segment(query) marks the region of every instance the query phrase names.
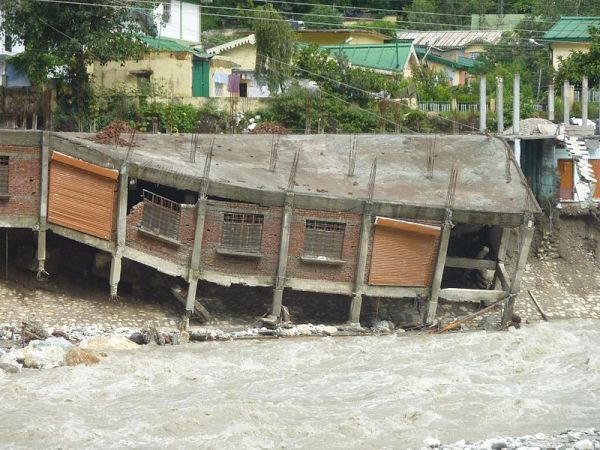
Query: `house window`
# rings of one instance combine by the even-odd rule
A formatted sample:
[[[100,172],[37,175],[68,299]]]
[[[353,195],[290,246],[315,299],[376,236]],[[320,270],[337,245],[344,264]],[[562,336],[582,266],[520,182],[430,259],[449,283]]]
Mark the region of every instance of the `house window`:
[[[171,1],[163,3],[163,11],[161,19],[162,24],[167,24],[170,22],[171,18]]]
[[[9,194],[8,186],[9,156],[0,156],[0,196]]]
[[[240,82],[239,89],[239,96],[242,97],[248,97],[248,86],[247,82]]]
[[[178,241],[181,215],[181,205],[168,199],[143,189],[143,196],[144,206],[141,224],[141,230],[174,241]]]
[[[224,92],[224,83],[221,83],[215,82],[215,97],[222,97]]]
[[[9,35],[5,35],[4,38],[4,50],[9,53],[12,52],[12,46],[13,48],[12,42],[13,40],[11,36]]]
[[[228,250],[255,253],[260,252],[264,216],[260,214],[251,214],[225,213],[223,221],[223,230],[221,244],[222,248]]]
[[[342,255],[342,251],[345,229],[345,224],[336,222],[328,222],[313,220],[307,220],[306,223],[304,247],[304,255],[310,257],[324,257],[332,259],[340,259]]]

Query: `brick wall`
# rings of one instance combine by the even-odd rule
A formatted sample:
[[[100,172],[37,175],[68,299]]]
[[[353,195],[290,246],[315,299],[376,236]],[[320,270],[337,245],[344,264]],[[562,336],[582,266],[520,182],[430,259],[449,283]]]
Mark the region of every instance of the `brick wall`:
[[[361,215],[352,213],[341,213],[298,209],[294,209],[291,230],[288,258],[288,264],[287,277],[322,280],[341,282],[354,282],[357,256],[360,235]],[[307,219],[346,223],[345,228],[342,255],[343,265],[329,265],[302,261],[301,258],[304,254],[304,246],[305,224]]]
[[[158,238],[139,232],[138,228],[141,223],[144,207],[144,203],[140,202],[133,207],[127,218],[126,244],[130,247],[148,254],[162,258],[175,263],[188,266],[190,260],[193,244],[197,212],[196,208],[188,205],[182,206],[179,230],[179,245],[169,243],[162,241]]]
[[[0,199],[0,215],[39,216],[40,176],[40,148],[30,147],[4,146],[0,145],[0,155],[9,156],[9,190],[10,198],[6,199]]]
[[[210,200],[208,203],[203,238],[201,264],[202,269],[215,271],[230,274],[238,274],[262,276],[275,276],[277,271],[282,215],[282,208],[278,207],[269,208],[250,204]],[[223,225],[223,215],[228,212],[264,214],[264,221],[262,231],[261,258],[249,258],[217,254],[217,250],[221,244]]]

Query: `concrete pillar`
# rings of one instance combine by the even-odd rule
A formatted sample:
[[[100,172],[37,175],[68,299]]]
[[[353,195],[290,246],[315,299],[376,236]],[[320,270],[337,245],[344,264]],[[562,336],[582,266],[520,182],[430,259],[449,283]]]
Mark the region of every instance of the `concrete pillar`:
[[[511,228],[503,227],[502,229],[499,246],[497,252],[497,263],[504,263],[507,251],[510,242]],[[494,288],[497,289],[501,289],[501,284],[499,279],[495,275]]]
[[[117,226],[116,235],[117,239],[116,248],[112,256],[110,275],[110,299],[116,299],[118,295],[118,284],[120,280],[121,273],[122,257],[126,241],[126,223],[127,209],[128,187],[128,172],[127,165],[123,164],[120,169],[120,173],[118,191],[117,218]]]
[[[588,77],[583,75],[582,82],[582,126],[587,126],[588,114],[589,95],[588,82]]]
[[[513,134],[518,135],[520,132],[520,75],[518,72],[514,74],[513,89]]]
[[[424,323],[432,323],[435,319],[437,309],[439,293],[441,285],[446,259],[449,240],[452,227],[452,214],[450,210],[447,210],[445,219],[442,226],[442,230],[438,256],[433,275],[431,290],[424,316]]]
[[[194,306],[196,298],[198,280],[200,275],[201,256],[201,252],[207,205],[207,198],[200,195],[197,204],[197,213],[193,245],[188,274],[188,284],[189,282],[186,304],[186,311],[190,312],[194,310]]]
[[[504,309],[502,320],[502,325],[506,326],[512,321],[515,299],[520,289],[520,284],[526,265],[531,245],[534,232],[534,224],[533,217],[526,216],[525,222],[520,228],[519,232],[520,242],[517,260],[517,265],[511,280],[510,295]]]
[[[520,167],[521,153],[521,139],[517,138],[515,138],[514,143],[514,157],[516,162]]]
[[[357,255],[357,260],[353,295],[350,308],[349,319],[349,323],[357,325],[360,321],[360,316],[362,305],[362,292],[364,284],[364,280],[371,232],[372,221],[371,206],[370,202],[366,202],[362,218],[360,240]]]
[[[110,298],[115,301],[118,297],[118,286],[120,279],[121,274],[122,258],[123,257],[119,254],[116,253],[112,255],[109,281],[110,285]]]
[[[504,131],[504,111],[503,88],[504,90],[503,81],[503,77],[497,77],[496,82],[496,109],[497,129],[497,133],[500,134]]]
[[[555,120],[555,88],[553,84],[548,85],[548,120],[553,121]]]
[[[45,270],[46,248],[47,219],[48,211],[48,190],[49,168],[49,145],[50,133],[46,131],[42,133],[41,162],[40,201],[37,248],[38,268],[37,277],[40,278],[47,274]]]
[[[293,193],[287,192],[285,200],[284,211],[280,236],[281,236],[279,258],[272,304],[271,316],[277,320],[281,315],[281,310],[283,303],[283,292],[285,285],[285,281],[287,269],[288,252],[291,227],[291,223],[293,211]]]
[[[569,81],[565,80],[563,84],[563,91],[562,95],[563,107],[563,122],[565,126],[569,125],[570,113],[569,95],[570,91],[570,85]]]
[[[481,74],[480,79],[479,107],[479,129],[482,133],[486,131],[487,126],[486,122],[487,116],[487,106],[486,99],[487,95],[486,90],[486,76]]]

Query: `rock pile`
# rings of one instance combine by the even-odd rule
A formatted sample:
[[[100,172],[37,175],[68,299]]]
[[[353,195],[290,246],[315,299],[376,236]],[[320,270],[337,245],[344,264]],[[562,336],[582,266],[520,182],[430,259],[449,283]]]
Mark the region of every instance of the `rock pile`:
[[[537,247],[536,256],[541,260],[556,259],[560,258],[559,245],[559,240],[557,236],[552,232],[547,231],[543,233],[543,236]]]

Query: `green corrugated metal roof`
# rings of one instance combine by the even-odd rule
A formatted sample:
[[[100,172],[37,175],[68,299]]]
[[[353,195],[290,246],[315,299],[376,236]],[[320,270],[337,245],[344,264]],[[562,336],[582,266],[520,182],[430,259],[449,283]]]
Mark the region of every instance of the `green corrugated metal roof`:
[[[427,49],[423,47],[415,47],[416,52],[419,58],[423,58],[427,53],[426,60],[434,62],[450,67],[456,68],[460,70],[470,70],[478,63],[474,60],[463,56],[458,56],[458,60],[454,61],[431,53],[432,52],[427,52]]]
[[[590,25],[600,28],[600,17],[561,17],[557,23],[548,31],[544,35],[543,40],[552,41],[562,41],[587,42],[591,40],[588,28]]]
[[[161,51],[186,52],[193,53],[195,56],[206,59],[213,57],[206,52],[195,49],[190,46],[181,43],[175,40],[160,38],[153,37],[145,35],[141,35],[140,40],[146,44],[150,49]]]
[[[341,50],[345,55],[351,65],[386,71],[403,71],[411,52],[412,44],[407,43],[378,44],[341,45],[321,46],[320,48],[329,50],[333,54],[338,54]]]

